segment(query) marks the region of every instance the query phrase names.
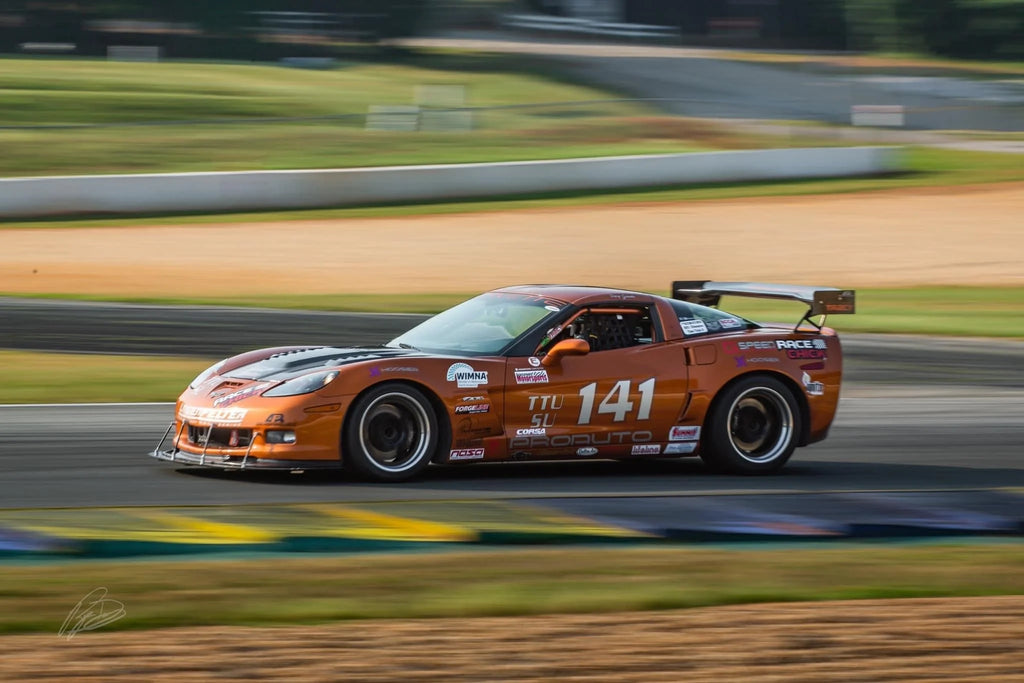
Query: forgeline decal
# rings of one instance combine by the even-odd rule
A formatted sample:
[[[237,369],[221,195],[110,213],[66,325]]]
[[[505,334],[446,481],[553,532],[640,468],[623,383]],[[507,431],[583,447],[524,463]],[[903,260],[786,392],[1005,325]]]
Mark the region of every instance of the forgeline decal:
[[[550,380],[547,371],[543,369],[516,369],[514,372],[515,380],[517,385],[546,383]]]
[[[695,441],[699,440],[701,430],[701,426],[677,426],[671,427],[668,438],[669,441]]]
[[[805,371],[802,375],[802,381],[809,395],[814,396],[819,396],[824,394],[824,384],[819,382],[812,381],[812,377]]]
[[[608,432],[593,434],[583,434],[547,436],[515,437],[511,440],[511,449],[559,448],[627,444],[643,444],[653,440],[653,434],[649,431],[622,431],[620,432]]]
[[[269,387],[271,383],[259,383],[239,390],[224,396],[217,398],[214,402],[214,407],[224,407],[258,394]]]
[[[476,371],[469,365],[465,363],[455,363],[448,368],[446,375],[446,380],[450,382],[454,381],[459,388],[476,388],[488,382],[488,371]]]
[[[697,442],[677,442],[673,443],[667,444],[663,452],[667,455],[674,454],[689,454],[694,452],[698,446]]]
[[[488,413],[490,409],[490,404],[468,404],[464,405],[457,405],[453,411],[457,414],[471,414]]]
[[[474,448],[472,449],[461,449],[451,450],[449,458],[451,460],[467,460],[482,459],[484,456],[484,448]]]
[[[658,444],[642,444],[640,445],[634,445],[631,450],[631,455],[656,455],[661,453],[661,446]]]
[[[183,405],[179,413],[179,418],[184,420],[193,421],[199,421],[222,424],[238,424],[243,421],[248,411],[244,409],[218,408],[211,408]]]

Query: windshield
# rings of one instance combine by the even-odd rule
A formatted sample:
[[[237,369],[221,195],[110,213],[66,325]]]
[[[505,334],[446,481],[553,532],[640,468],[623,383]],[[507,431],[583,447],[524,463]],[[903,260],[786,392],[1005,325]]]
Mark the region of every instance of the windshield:
[[[388,347],[412,348],[431,353],[446,353],[480,355],[494,355],[500,353],[522,335],[547,317],[555,315],[565,304],[532,295],[493,292],[478,296],[436,315],[388,343]]]

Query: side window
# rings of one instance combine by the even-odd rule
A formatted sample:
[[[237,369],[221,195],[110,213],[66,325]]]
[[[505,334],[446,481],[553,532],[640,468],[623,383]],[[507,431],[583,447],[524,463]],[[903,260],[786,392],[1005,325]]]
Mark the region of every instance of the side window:
[[[592,352],[625,348],[654,343],[655,339],[655,328],[649,306],[619,307],[588,307],[581,311],[562,328],[552,342],[573,338],[585,340],[589,343]]]
[[[723,311],[674,299],[671,303],[685,337],[691,337],[711,333],[726,332],[736,330],[746,329],[756,325],[741,317]]]

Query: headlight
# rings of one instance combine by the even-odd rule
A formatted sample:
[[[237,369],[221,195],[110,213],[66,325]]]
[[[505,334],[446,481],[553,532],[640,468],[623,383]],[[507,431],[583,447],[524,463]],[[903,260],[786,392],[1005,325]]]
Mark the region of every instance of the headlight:
[[[299,395],[314,392],[326,386],[336,378],[339,374],[337,370],[314,373],[290,380],[270,389],[262,394],[265,397],[277,397]]]
[[[200,374],[189,384],[189,388],[194,389],[204,382],[217,372],[224,364],[225,361],[222,360],[204,371]]]

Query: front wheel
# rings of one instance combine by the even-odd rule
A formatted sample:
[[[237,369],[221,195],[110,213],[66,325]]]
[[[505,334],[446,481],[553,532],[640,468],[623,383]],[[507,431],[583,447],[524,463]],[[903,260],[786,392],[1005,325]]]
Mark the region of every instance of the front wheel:
[[[788,460],[795,449],[800,431],[800,411],[792,391],[780,380],[765,376],[755,376],[740,380],[724,391],[717,399],[707,421],[702,457],[708,465],[715,469],[740,474],[766,474],[778,471]]]
[[[380,481],[397,481],[411,478],[428,466],[438,443],[438,422],[427,396],[416,388],[398,384],[385,384],[374,388],[357,400],[351,410],[342,439],[342,456],[344,465],[351,468],[364,477]]]

